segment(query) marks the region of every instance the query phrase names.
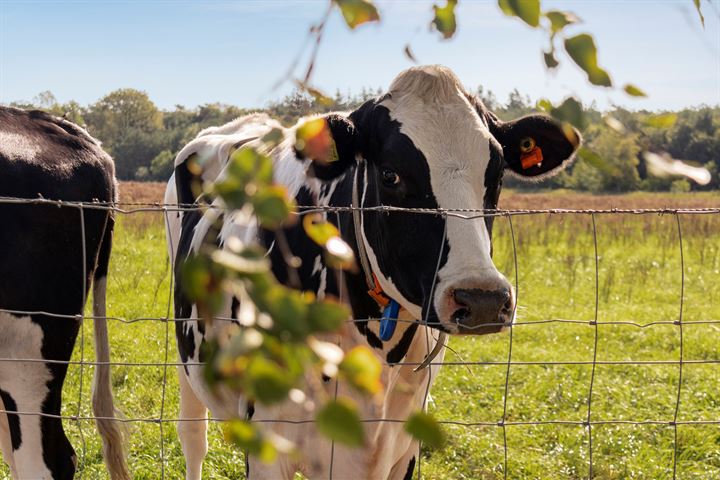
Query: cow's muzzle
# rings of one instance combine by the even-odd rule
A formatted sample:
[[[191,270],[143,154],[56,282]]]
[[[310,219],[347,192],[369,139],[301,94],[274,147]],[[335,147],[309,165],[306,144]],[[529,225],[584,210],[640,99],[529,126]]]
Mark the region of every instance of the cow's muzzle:
[[[479,335],[499,332],[512,324],[515,303],[512,290],[509,286],[491,290],[475,288],[469,289],[456,289],[451,293],[456,307],[451,320],[457,327],[459,334]]]

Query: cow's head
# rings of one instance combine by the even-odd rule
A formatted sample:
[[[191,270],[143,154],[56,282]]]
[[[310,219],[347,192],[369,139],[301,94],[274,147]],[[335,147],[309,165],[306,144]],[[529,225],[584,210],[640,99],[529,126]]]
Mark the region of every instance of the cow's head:
[[[537,178],[558,170],[570,161],[581,139],[575,130],[566,130],[546,116],[532,115],[510,122],[501,122],[475,98],[466,92],[455,75],[448,69],[440,66],[413,67],[399,74],[385,96],[369,101],[348,116],[330,115],[326,117],[337,148],[338,160],[331,163],[313,162],[311,169],[315,176],[324,180],[335,178],[356,165],[361,207],[387,206],[432,209],[496,209],[504,172],[509,169],[524,178]],[[491,217],[470,219],[417,213],[385,213],[365,211],[362,215],[362,236],[372,269],[384,291],[417,318],[450,333],[478,334],[495,332],[512,322],[515,303],[513,288],[492,262],[491,234],[493,222]]]

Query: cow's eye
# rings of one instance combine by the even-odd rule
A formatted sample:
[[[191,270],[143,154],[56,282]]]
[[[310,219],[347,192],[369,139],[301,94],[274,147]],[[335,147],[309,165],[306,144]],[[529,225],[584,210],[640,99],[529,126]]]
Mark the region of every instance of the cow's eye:
[[[398,174],[393,171],[388,169],[384,169],[381,174],[382,176],[382,180],[383,184],[390,187],[395,186],[400,183],[400,178]]]

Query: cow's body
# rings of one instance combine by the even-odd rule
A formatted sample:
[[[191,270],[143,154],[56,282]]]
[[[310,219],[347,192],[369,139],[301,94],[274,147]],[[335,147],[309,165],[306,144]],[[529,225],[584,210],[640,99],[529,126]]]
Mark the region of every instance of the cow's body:
[[[339,342],[344,350],[371,342],[384,365],[382,379],[386,393],[380,406],[361,398],[356,399],[363,409],[362,417],[369,419],[404,419],[414,410],[421,408],[437,371],[433,366],[416,373],[412,371],[435,345],[438,335],[429,328],[401,321],[391,342],[381,342],[378,337],[378,322],[369,322],[367,329],[344,328]],[[335,445],[337,461],[332,464],[333,478],[403,478],[418,452],[418,444],[402,432],[402,422],[374,422],[367,425],[366,437],[372,440],[368,448],[354,451]],[[190,365],[179,369],[182,397],[181,418],[204,418],[208,407],[215,418],[229,418],[246,415],[248,407],[241,396],[227,392],[220,396],[209,391],[203,380],[200,349],[205,336],[203,321],[176,322],[176,330],[181,361]],[[353,172],[336,181],[326,185],[306,175],[307,165],[298,161],[292,147],[293,136],[288,134],[287,141],[276,150],[273,156],[276,181],[284,184],[299,205],[319,205],[350,206]],[[270,466],[250,460],[249,470],[252,478],[291,478],[296,469],[316,478],[329,475],[332,444],[319,435],[312,423],[281,424],[271,426],[274,430],[299,445],[304,454],[303,462],[298,463],[286,458]],[[220,172],[216,165],[226,162],[234,145],[263,135],[278,124],[264,115],[252,115],[227,125],[221,134],[203,132],[179,154],[178,159],[199,153],[207,158],[206,171]],[[341,297],[336,272],[326,267],[319,247],[303,233],[301,222],[285,231],[294,254],[304,260],[299,272],[303,290],[312,291],[321,298],[327,295]],[[177,214],[170,221],[168,242],[178,261],[199,246],[216,217],[211,210],[203,216],[195,213]],[[188,478],[199,478],[199,469],[206,446],[204,422],[185,422],[177,425],[188,461]],[[253,406],[252,420],[269,420],[308,421],[313,416],[291,403],[278,407]],[[224,245],[225,236],[236,235],[245,241],[258,240],[270,250],[274,240],[272,232],[260,231],[242,221],[225,221],[220,245]],[[197,309],[185,300],[179,285],[176,289],[176,317],[181,318],[198,318]],[[358,299],[362,304],[353,313],[355,318],[378,318],[377,304]],[[280,281],[287,282],[287,274],[278,249],[271,249],[273,271]],[[330,215],[328,219],[347,232],[353,228],[350,215]],[[219,317],[237,318],[241,302],[228,299],[227,309],[217,313]],[[175,178],[168,185],[164,201],[170,205],[178,202]],[[341,382],[338,394],[352,397],[357,394]],[[222,335],[227,326],[222,322],[215,322],[216,335]],[[335,382],[324,384],[329,394],[334,395]],[[360,276],[353,276],[349,283],[365,282]],[[409,365],[391,367],[386,364],[401,361]],[[364,283],[355,287],[365,292]]]
[[[402,305],[402,318],[416,322],[399,322],[392,338],[381,341],[378,321],[355,321],[340,332],[339,342],[344,351],[358,344],[369,345],[381,361],[384,393],[379,404],[358,398],[368,441],[364,448],[353,450],[335,447],[320,437],[312,423],[291,423],[312,417],[290,401],[279,407],[249,409],[243,398],[228,392],[210,394],[202,378],[200,349],[207,332],[202,321],[178,322],[176,330],[180,356],[181,418],[205,418],[207,406],[219,418],[252,414],[252,420],[272,420],[268,426],[299,445],[303,460],[282,459],[270,467],[249,460],[251,478],[291,478],[297,469],[314,478],[353,478],[394,479],[411,478],[419,446],[401,427],[409,413],[424,406],[438,366],[413,371],[438,342],[438,333],[495,333],[513,321],[514,297],[510,286],[492,264],[490,240],[492,221],[481,218],[466,220],[429,215],[365,213],[355,220],[350,212],[327,214],[359,257],[365,257],[359,272],[339,274],[326,266],[321,250],[306,235],[300,222],[284,230],[293,254],[303,261],[298,270],[301,289],[340,298],[350,306],[355,319],[379,319],[380,306],[368,293],[368,269],[387,296]],[[503,151],[514,160],[506,168],[520,169],[511,148],[517,148],[510,134],[526,134],[498,120],[463,90],[453,73],[441,67],[422,67],[401,73],[386,96],[369,101],[353,113],[326,116],[338,153],[338,160],[328,165],[297,157],[294,128],[284,130],[285,140],[272,151],[275,181],[286,186],[299,205],[343,207],[388,205],[415,208],[496,208],[503,168]],[[196,307],[183,296],[179,266],[207,240],[223,248],[231,235],[245,242],[259,241],[269,252],[273,272],[280,282],[289,284],[286,265],[270,231],[258,231],[254,222],[213,209],[176,216],[169,223],[169,243],[176,266],[175,314],[179,318],[198,318]],[[217,180],[233,149],[256,141],[278,124],[262,114],[242,118],[218,129],[203,132],[176,157],[175,173],[167,188],[166,203],[195,203],[190,184],[197,179],[188,167],[188,157],[201,166],[204,181]],[[186,458],[188,479],[199,479],[206,448],[206,422],[180,421],[178,427]],[[573,153],[573,147],[557,161],[551,143],[540,136],[548,158],[546,166],[531,165],[528,175],[540,175],[559,165]],[[237,319],[247,301],[228,297],[221,316]],[[211,226],[219,219],[223,225],[217,238],[207,238]],[[213,322],[214,335],[228,334],[224,322]],[[354,396],[341,382],[339,394]],[[331,395],[336,391],[334,381],[325,385]],[[506,147],[497,137],[513,142]]]
[[[105,316],[105,287],[114,220],[112,213],[107,210],[32,204],[0,203],[0,358],[14,360],[0,362],[0,396],[6,413],[0,414],[0,443],[5,461],[10,465],[14,477],[25,479],[72,479],[76,468],[76,456],[64,433],[61,418],[61,390],[71,355],[81,322],[72,316],[82,315],[90,284],[94,287],[94,316]],[[0,107],[0,196],[33,199],[41,198],[71,202],[114,202],[116,195],[113,162],[85,131],[70,123],[43,113]],[[114,478],[129,478],[123,454],[122,437],[115,422],[109,419],[98,420],[109,469]],[[97,417],[114,417],[108,365],[98,365],[95,370],[93,406]],[[109,361],[106,319],[95,319],[98,362]],[[43,359],[60,363],[42,363]],[[17,359],[36,360],[23,362]]]

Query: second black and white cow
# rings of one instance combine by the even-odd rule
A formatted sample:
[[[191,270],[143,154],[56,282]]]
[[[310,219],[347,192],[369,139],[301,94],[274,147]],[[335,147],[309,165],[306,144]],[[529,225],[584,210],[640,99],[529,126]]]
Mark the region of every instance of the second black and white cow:
[[[393,82],[387,94],[371,100],[349,114],[332,114],[325,116],[337,150],[338,160],[329,164],[302,157],[295,149],[295,128],[284,129],[285,140],[272,151],[276,181],[286,186],[299,205],[374,207],[383,206],[423,209],[496,209],[505,170],[523,177],[537,178],[561,168],[571,160],[581,140],[575,130],[565,130],[546,116],[534,115],[503,123],[464,88],[450,69],[435,65],[404,70]],[[342,298],[350,305],[354,319],[378,319],[381,315],[381,305],[367,290],[374,288],[401,306],[401,318],[414,321],[398,323],[395,331],[380,331],[378,321],[356,321],[341,334],[341,346],[344,350],[360,344],[370,345],[383,364],[384,395],[380,404],[360,400],[362,418],[402,420],[424,404],[438,366],[416,369],[432,353],[442,359],[445,334],[484,334],[500,331],[513,322],[515,303],[513,288],[491,261],[492,218],[461,219],[454,216],[369,211],[328,215],[361,260],[360,272],[340,275],[324,264],[322,252],[306,235],[299,224],[285,230],[293,253],[303,261],[299,269],[301,289]],[[306,412],[294,404],[271,408],[249,405],[238,395],[208,390],[202,378],[200,351],[207,332],[202,320],[176,323],[180,359],[181,419],[204,419],[208,406],[215,417],[224,418],[251,413],[254,420],[272,420],[271,427],[297,444],[303,458],[284,457],[269,467],[250,459],[248,465],[251,478],[292,478],[296,470],[314,478],[326,478],[332,468],[333,478],[410,479],[418,450],[417,442],[402,430],[402,422],[365,422],[367,445],[357,450],[342,449],[319,437]],[[203,132],[177,155],[174,174],[166,193],[166,203],[195,203],[191,186],[202,165],[201,177],[208,182],[221,177],[231,151],[245,144],[255,144],[258,138],[279,125],[265,115],[252,115]],[[216,220],[223,223],[216,243],[223,248],[232,236],[245,242],[260,241],[269,251],[274,275],[287,284],[287,271],[272,232],[261,231],[237,215],[222,215],[216,210],[180,214],[169,223],[168,240],[177,270],[185,257],[197,250]],[[199,479],[207,446],[205,421],[180,421],[178,429],[186,459],[187,479]],[[177,318],[197,318],[196,308],[183,295],[180,275],[176,275],[175,309]],[[225,316],[236,318],[243,302],[227,297]],[[339,393],[353,396],[342,384]],[[327,384],[328,392],[334,392],[335,384]]]
[[[31,200],[45,199],[69,202],[115,202],[116,194],[113,162],[96,141],[77,125],[41,112],[0,107],[0,197],[28,199],[27,204],[0,202],[0,410],[0,447],[15,479],[74,479],[77,461],[74,450],[64,433],[61,415],[62,388],[80,324],[75,316],[82,315],[89,287],[93,286],[93,306],[97,363],[94,375],[92,404],[103,443],[104,455],[112,479],[121,480],[130,479],[123,451],[123,437],[116,421],[110,379],[108,335],[105,314],[106,281],[115,216],[108,210],[36,203]]]

